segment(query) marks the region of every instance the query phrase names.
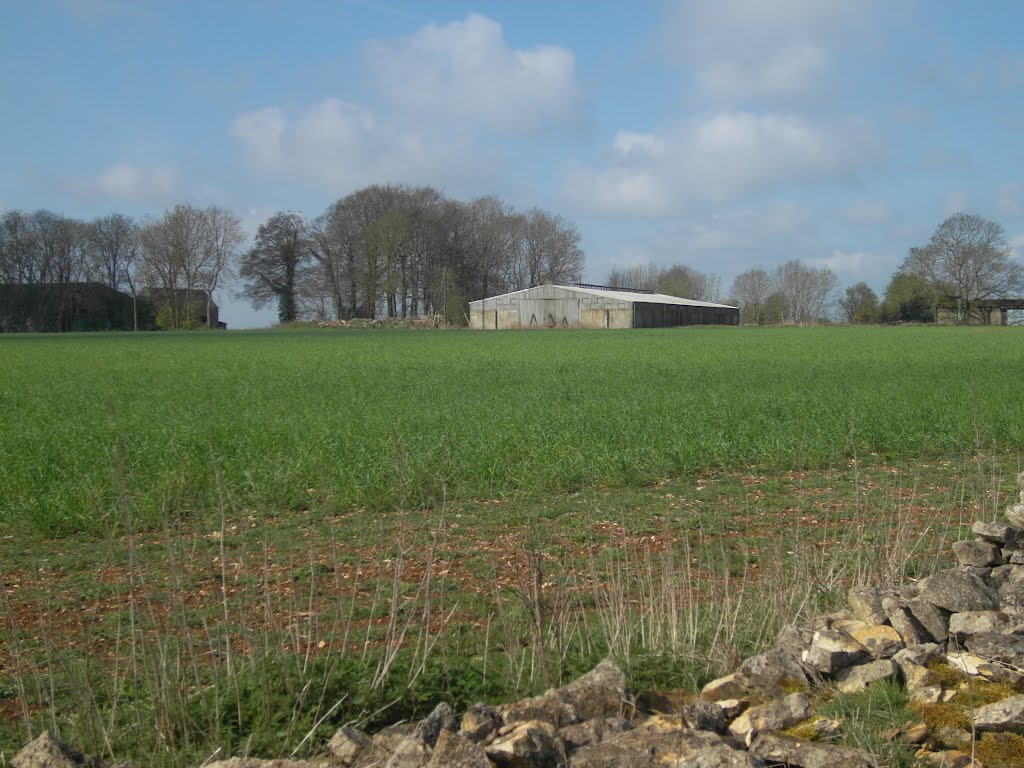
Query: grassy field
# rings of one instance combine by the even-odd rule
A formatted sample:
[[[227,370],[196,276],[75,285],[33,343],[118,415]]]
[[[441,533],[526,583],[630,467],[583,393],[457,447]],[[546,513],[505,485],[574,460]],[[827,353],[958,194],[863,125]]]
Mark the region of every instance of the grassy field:
[[[503,498],[599,485],[630,486],[708,468],[818,468],[873,454],[884,459],[944,457],[982,449],[1016,449],[1024,439],[1024,378],[1020,374],[1024,337],[1018,329],[884,328],[740,329],[724,328],[629,332],[482,334],[467,332],[282,332],[180,335],[109,335],[0,338],[0,524],[26,524],[45,535],[107,531],[118,522],[117,499],[129,497],[137,525],[150,526],[211,510],[219,488],[230,488],[233,505],[261,513],[314,508],[328,512],[433,505],[441,496]]]
[[[563,682],[609,654],[626,667],[633,690],[698,686],[770,642],[781,625],[837,606],[852,583],[889,583],[944,567],[950,546],[974,519],[994,517],[1012,492],[1024,433],[1020,329],[885,328],[721,329],[630,332],[537,332],[283,331],[223,334],[0,337],[0,765],[29,735],[47,727],[95,754],[164,766],[198,764],[213,754],[283,755],[316,752],[341,722],[367,727],[425,714],[439,699],[463,707],[477,700],[501,701]],[[908,756],[893,752],[881,765],[908,765]]]

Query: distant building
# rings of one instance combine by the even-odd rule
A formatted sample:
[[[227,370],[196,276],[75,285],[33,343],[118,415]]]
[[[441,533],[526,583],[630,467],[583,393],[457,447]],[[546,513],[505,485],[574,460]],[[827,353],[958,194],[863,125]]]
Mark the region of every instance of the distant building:
[[[153,315],[151,307],[145,302],[97,282],[73,282],[69,283],[21,284],[0,284],[0,332],[53,332],[143,329],[153,327]]]
[[[649,292],[583,284],[574,286],[549,284],[470,302],[470,327],[477,329],[502,329],[558,327],[619,329],[630,328],[652,328],[694,325],[739,325],[739,309],[729,305],[699,301]]]

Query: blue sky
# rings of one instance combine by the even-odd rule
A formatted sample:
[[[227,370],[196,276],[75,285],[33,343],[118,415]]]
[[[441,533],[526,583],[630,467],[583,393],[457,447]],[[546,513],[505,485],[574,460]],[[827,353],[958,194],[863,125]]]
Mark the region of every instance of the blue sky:
[[[729,0],[542,2],[259,1],[36,0],[0,4],[0,102],[3,106],[3,139],[0,143],[0,208],[49,209],[85,219],[114,211],[157,216],[178,201],[234,209],[250,232],[278,209],[317,215],[337,198],[373,182],[429,184],[460,200],[495,193],[520,209],[538,205],[566,216],[580,228],[587,257],[586,279],[600,283],[613,265],[681,263],[721,275],[725,288],[740,271],[796,258],[835,269],[845,287],[863,279],[880,293],[910,247],[925,242],[944,217],[959,210],[976,213],[1001,223],[1019,259],[1024,255],[1024,3],[1012,0],[975,3],[934,0]],[[224,295],[222,316],[232,328],[269,324],[274,317]]]

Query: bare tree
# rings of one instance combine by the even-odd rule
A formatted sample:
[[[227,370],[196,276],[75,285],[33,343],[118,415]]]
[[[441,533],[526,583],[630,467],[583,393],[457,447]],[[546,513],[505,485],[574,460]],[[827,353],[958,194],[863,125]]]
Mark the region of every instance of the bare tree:
[[[958,322],[967,322],[971,318],[975,303],[983,299],[1018,295],[1024,288],[1024,269],[1011,258],[1011,252],[1003,230],[999,224],[974,214],[956,213],[945,220],[937,229],[927,245],[913,248],[900,268],[901,272],[920,277],[949,301],[955,304]]]
[[[241,294],[257,309],[272,301],[277,303],[279,323],[287,323],[297,319],[299,309],[297,295],[302,268],[311,260],[311,250],[306,232],[306,222],[300,214],[288,212],[278,212],[259,227],[253,247],[241,257],[239,275],[243,284]]]
[[[838,279],[831,269],[824,267],[818,268],[805,265],[801,260],[791,260],[776,268],[772,275],[776,290],[783,295],[785,310],[785,321],[799,324],[817,322],[826,318],[834,305]]]
[[[772,279],[764,269],[756,268],[744,272],[736,277],[730,290],[731,301],[740,305],[741,321],[745,324],[763,325],[767,320],[767,304],[775,289]]]
[[[136,273],[141,246],[141,228],[135,220],[123,214],[117,213],[96,218],[86,226],[86,237],[89,262],[94,273],[104,284],[115,290],[127,288],[133,300],[133,329],[138,331],[138,288]]]
[[[205,323],[213,325],[212,307],[213,295],[223,277],[231,272],[233,262],[244,239],[239,218],[230,212],[215,206],[200,210],[189,204],[180,204],[165,213],[161,219],[146,225],[141,234],[142,250],[141,269],[150,296],[161,320],[174,328],[186,328],[203,321],[198,310],[205,305]]]

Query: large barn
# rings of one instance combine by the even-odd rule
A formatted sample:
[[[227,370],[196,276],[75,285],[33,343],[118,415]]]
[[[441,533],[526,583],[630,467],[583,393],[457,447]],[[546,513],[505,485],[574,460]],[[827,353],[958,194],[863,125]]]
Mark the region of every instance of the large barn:
[[[729,305],[699,301],[644,291],[587,285],[572,286],[548,284],[470,302],[470,327],[477,329],[504,329],[558,327],[599,328],[655,328],[688,325],[739,325],[739,309]]]

